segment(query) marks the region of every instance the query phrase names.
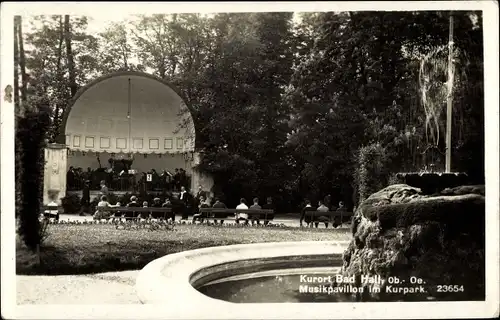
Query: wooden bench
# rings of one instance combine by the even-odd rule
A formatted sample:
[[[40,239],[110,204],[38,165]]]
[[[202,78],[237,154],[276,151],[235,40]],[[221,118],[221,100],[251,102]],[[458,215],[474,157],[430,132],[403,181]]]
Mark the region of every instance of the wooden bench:
[[[59,220],[59,218],[60,214],[64,213],[64,210],[62,206],[58,205],[57,207],[55,206],[44,205],[43,204],[41,213],[44,217],[49,218],[50,218],[50,215],[55,215],[52,213],[47,213],[47,211],[57,211],[55,219],[58,220]]]
[[[263,220],[265,225],[274,219],[274,210],[270,209],[235,209],[213,208],[200,208],[200,218],[207,219],[232,220],[236,220],[235,213],[244,213],[248,214],[248,221],[257,220]]]
[[[125,216],[122,217],[118,216],[114,216],[114,218],[123,218],[129,220],[134,220],[140,218],[140,214],[144,213],[148,213],[148,219],[150,215],[154,218],[166,219],[167,217],[171,217],[173,212],[172,208],[164,207],[97,207],[97,209],[107,212],[113,213],[116,215],[116,213],[120,213]],[[160,213],[160,216],[156,215],[155,217],[154,213]],[[127,215],[127,213],[131,213],[131,216]],[[113,219],[113,216],[109,217]]]
[[[341,227],[343,222],[344,222],[344,218],[349,218],[349,219],[353,216],[352,212],[345,211],[339,210],[341,211],[316,211],[310,210],[312,211],[307,211],[305,214],[305,218],[311,221],[309,222],[312,223],[318,223],[323,222],[332,223],[336,222],[335,218],[340,218],[338,222]],[[324,219],[319,219],[322,217],[326,217],[327,218],[326,222]]]

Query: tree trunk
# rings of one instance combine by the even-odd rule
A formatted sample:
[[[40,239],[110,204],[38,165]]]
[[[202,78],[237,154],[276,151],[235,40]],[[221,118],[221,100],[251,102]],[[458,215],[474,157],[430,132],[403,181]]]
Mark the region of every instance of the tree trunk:
[[[24,107],[25,105],[26,107],[27,99],[27,81],[26,70],[25,55],[23,43],[22,24],[22,19],[19,15],[17,18],[16,16],[18,23],[18,33],[19,55],[19,61],[21,72],[21,80],[22,84],[21,89],[21,101]]]
[[[14,98],[15,114],[18,115],[20,111],[19,98],[19,62],[18,33],[19,17],[16,16],[14,20]]]
[[[65,15],[64,30],[66,46],[67,63],[68,67],[69,75],[69,88],[70,86],[71,97],[75,97],[77,89],[75,71],[74,59],[72,51],[71,42],[72,37],[70,27],[70,19],[69,15]]]

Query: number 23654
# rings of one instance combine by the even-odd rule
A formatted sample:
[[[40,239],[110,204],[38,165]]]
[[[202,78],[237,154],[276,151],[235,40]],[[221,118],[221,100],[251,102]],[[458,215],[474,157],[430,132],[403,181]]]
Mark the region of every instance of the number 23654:
[[[437,285],[437,292],[464,292],[464,286],[462,285]]]

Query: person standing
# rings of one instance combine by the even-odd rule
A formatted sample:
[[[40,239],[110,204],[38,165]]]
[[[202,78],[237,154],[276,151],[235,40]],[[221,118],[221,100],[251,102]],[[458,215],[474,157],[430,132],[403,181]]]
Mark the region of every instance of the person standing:
[[[108,196],[109,194],[109,190],[107,186],[106,185],[106,184],[105,180],[101,180],[100,183],[100,190],[101,196]]]
[[[76,179],[74,169],[71,165],[66,175],[68,190],[72,190],[76,189],[75,186],[76,183],[75,182]]]
[[[259,200],[258,198],[254,198],[253,200],[253,204],[251,205],[249,209],[254,210],[260,210],[263,208],[258,204]],[[260,225],[260,219],[259,215],[257,215],[253,214],[252,217],[251,221],[252,227],[256,221],[257,226],[258,225]]]
[[[205,200],[207,197],[207,195],[205,191],[204,191],[202,186],[200,185],[199,184],[198,190],[196,194],[196,198],[199,203],[201,204],[200,198],[203,197]]]
[[[333,223],[333,227],[336,228],[342,224],[343,222],[342,220],[344,216],[347,212],[347,209],[346,209],[343,201],[339,201],[339,206],[336,211],[341,213],[341,216],[343,217],[335,217],[335,219]]]
[[[90,213],[90,182],[91,181],[87,180],[84,182],[84,186],[82,192],[81,207],[80,216],[85,216],[85,213]]]
[[[186,205],[187,197],[187,192],[184,186],[181,186],[180,195],[179,194],[179,199],[185,203]]]
[[[235,215],[236,219],[235,220],[238,225],[243,219],[245,225],[248,225],[248,214],[243,212],[236,212]],[[246,204],[246,200],[243,198],[240,199],[240,204],[235,208],[238,210],[248,210],[248,206]]]
[[[180,187],[180,176],[179,169],[177,168],[175,168],[173,179],[174,183],[174,191],[178,191]]]
[[[190,212],[192,208],[191,202],[190,195],[186,190],[184,186],[181,186],[181,191],[179,197],[180,200],[184,205],[182,213],[182,217],[181,220],[187,220]]]

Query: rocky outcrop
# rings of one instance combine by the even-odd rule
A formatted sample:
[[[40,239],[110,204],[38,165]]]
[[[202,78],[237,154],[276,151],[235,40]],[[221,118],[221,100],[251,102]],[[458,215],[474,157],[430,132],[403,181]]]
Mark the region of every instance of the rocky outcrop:
[[[356,287],[363,287],[362,293],[358,293],[356,298],[360,300],[404,301],[449,300],[484,300],[485,295],[484,290],[485,209],[484,186],[462,186],[444,190],[437,194],[431,195],[424,195],[420,189],[403,184],[389,186],[372,195],[361,204],[355,213],[352,226],[353,239],[343,256],[343,272],[346,277],[355,277]]]

